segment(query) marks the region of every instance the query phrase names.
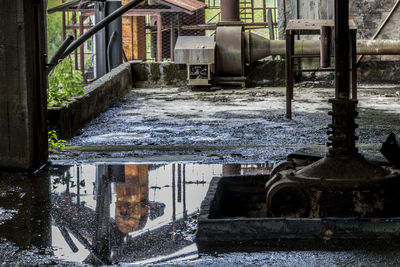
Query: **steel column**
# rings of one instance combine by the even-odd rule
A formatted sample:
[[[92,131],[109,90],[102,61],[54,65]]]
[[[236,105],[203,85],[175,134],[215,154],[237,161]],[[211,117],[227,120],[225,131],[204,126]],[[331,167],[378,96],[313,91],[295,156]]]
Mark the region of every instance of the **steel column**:
[[[172,63],[174,60],[174,54],[175,38],[175,29],[174,16],[171,16],[170,22],[171,22],[170,40],[170,56]]]
[[[78,70],[78,52],[76,49],[74,52],[74,59],[75,65],[75,69]],[[76,12],[73,12],[72,19],[72,23],[75,24],[77,23],[76,14]],[[77,40],[77,30],[75,29],[74,28],[73,33],[74,39]]]
[[[62,13],[62,37],[64,41],[66,38],[66,15],[64,10]],[[66,1],[62,0],[62,4],[63,3]]]
[[[101,77],[107,73],[107,57],[106,52],[107,48],[106,39],[106,31],[105,29],[101,29],[100,31],[95,34],[95,77],[97,78]],[[102,3],[98,2],[100,3],[95,3],[95,25],[97,25],[104,19],[105,15],[105,3]]]
[[[349,97],[349,42],[349,0],[335,0],[335,98],[344,99],[348,99]]]
[[[291,104],[293,96],[293,71],[292,73],[294,62],[293,58],[294,52],[294,36],[290,30],[287,30],[286,33],[286,61],[285,59],[286,65],[286,118],[291,119],[292,117],[292,106]]]
[[[110,66],[109,71],[114,68],[122,64],[122,17],[120,16],[106,26],[106,43],[110,45],[110,51],[107,55],[107,65]],[[109,16],[121,8],[121,1],[110,1],[110,0],[106,2],[106,16]]]
[[[162,60],[162,19],[161,14],[158,14],[157,19],[157,62],[161,62]]]
[[[84,64],[84,57],[85,59],[84,52],[84,45],[83,43],[80,47],[80,70],[82,73],[82,77],[84,74],[85,69]],[[85,17],[81,14],[80,14],[79,21],[79,30],[80,36],[82,36],[84,32],[83,24],[85,19]]]
[[[328,126],[332,129],[327,133],[330,134],[328,146],[332,146],[329,150],[329,156],[335,158],[346,156],[355,156],[359,152],[355,146],[355,142],[357,138],[355,135],[355,130],[357,126],[355,123],[357,100],[349,100],[350,88],[350,72],[349,74],[350,61],[354,67],[355,55],[354,49],[355,43],[355,37],[350,37],[349,22],[349,11],[348,0],[336,0],[335,3],[335,98],[329,100],[332,105],[332,111],[328,114],[332,116],[332,123]],[[349,60],[350,52],[350,42],[353,48],[352,54],[353,60]],[[353,86],[353,97],[356,97],[355,92],[356,88]],[[352,77],[354,83],[354,75]],[[354,68],[353,73],[356,72]]]
[[[351,66],[351,80],[352,98],[353,100],[357,100],[357,55],[356,57],[357,51],[357,43],[356,30],[351,29],[350,32],[350,38]]]

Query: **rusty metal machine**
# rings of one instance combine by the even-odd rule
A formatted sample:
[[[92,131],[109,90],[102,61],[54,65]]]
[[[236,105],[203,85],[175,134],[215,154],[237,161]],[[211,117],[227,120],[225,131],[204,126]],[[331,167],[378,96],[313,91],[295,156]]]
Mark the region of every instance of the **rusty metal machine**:
[[[204,86],[211,85],[210,82],[212,77],[210,73],[214,72],[215,56],[215,44],[214,37],[202,36],[182,36],[178,38],[176,43],[174,52],[175,56],[175,61],[185,63],[187,66],[187,75],[188,85],[193,86]]]
[[[269,40],[259,35],[252,32],[245,31],[245,24],[240,21],[238,0],[221,0],[221,22],[219,22],[214,36],[179,36],[174,51],[175,63],[187,64],[188,72],[188,85],[211,85],[216,83],[231,84],[241,84],[244,88],[246,79],[245,69],[245,65],[250,65],[263,58],[277,55],[286,56],[286,40]],[[323,27],[321,34],[321,40],[296,40],[293,45],[294,56],[298,57],[303,55],[307,56],[320,55],[321,59],[321,67],[325,68],[330,66],[330,60],[333,50],[330,45],[331,35],[331,27]],[[400,41],[396,40],[357,40],[356,45],[357,55],[385,55],[400,54]]]
[[[269,40],[253,32],[245,31],[243,25],[238,24],[230,25],[223,24],[217,27],[215,36],[179,36],[174,50],[175,62],[188,65],[188,85],[211,85],[217,83],[231,83],[244,85],[246,79],[245,70],[245,65],[250,65],[261,59],[271,56],[285,56],[286,50],[285,40]],[[358,55],[396,55],[400,54],[400,40],[357,40],[356,45]],[[327,45],[321,46],[321,40],[296,40],[294,43],[294,55],[298,57],[303,55],[308,56],[321,55],[321,68],[330,67],[330,59],[333,49],[324,49]],[[323,38],[322,41],[326,41],[329,38]]]
[[[356,110],[357,100],[349,99],[350,91],[349,66],[349,44],[348,1],[342,0],[335,0],[335,7],[335,98],[330,100],[333,109],[329,113],[332,117],[332,122],[329,126],[328,137],[330,150],[325,157],[307,166],[298,166],[289,163],[280,166],[273,171],[271,179],[265,184],[268,215],[274,217],[354,217],[397,216],[400,211],[397,188],[400,184],[400,170],[388,167],[384,167],[368,161],[360,154],[355,146],[356,139],[355,130],[357,126],[354,119],[358,114]]]

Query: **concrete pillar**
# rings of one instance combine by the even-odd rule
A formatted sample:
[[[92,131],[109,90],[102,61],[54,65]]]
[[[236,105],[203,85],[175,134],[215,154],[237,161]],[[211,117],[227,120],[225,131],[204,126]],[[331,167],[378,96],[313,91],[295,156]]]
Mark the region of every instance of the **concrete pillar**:
[[[46,162],[48,158],[46,102],[46,91],[47,79],[45,74],[46,50],[44,0],[20,0],[16,1],[0,1],[0,132],[0,169],[29,169],[37,167]]]

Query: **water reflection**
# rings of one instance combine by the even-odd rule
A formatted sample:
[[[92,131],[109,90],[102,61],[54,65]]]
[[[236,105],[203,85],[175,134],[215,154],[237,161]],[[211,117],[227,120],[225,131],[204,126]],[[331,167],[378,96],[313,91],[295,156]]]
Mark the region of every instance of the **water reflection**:
[[[46,248],[51,247],[51,253],[56,259],[93,264],[108,264],[118,262],[131,262],[148,259],[157,256],[174,254],[193,244],[192,240],[196,226],[197,213],[208,189],[209,183],[214,176],[267,172],[271,166],[267,164],[225,165],[175,164],[150,164],[104,165],[55,166],[51,172],[35,178],[29,177],[16,178],[8,175],[0,179],[0,245],[3,238],[23,248],[31,246]]]
[[[48,177],[41,175],[32,178],[26,175],[6,174],[0,172],[0,238],[4,238],[22,248],[27,248],[33,246],[39,248],[45,248],[51,246],[51,234],[50,227],[51,223],[50,216],[50,183]]]
[[[147,222],[149,214],[148,185],[148,165],[126,165],[124,169],[124,174],[125,180],[116,184],[116,198],[115,217],[117,225],[120,231],[126,234],[143,228]],[[155,216],[153,211],[151,218],[155,220]],[[160,215],[162,215],[162,211]]]

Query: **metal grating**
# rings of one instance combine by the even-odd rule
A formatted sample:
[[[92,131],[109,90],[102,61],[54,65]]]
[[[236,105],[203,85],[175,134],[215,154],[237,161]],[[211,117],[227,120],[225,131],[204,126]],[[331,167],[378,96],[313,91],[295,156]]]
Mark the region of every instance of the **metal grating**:
[[[203,9],[197,11],[192,15],[184,13],[173,13],[163,14],[162,17],[163,30],[162,35],[162,58],[171,58],[170,34],[171,24],[171,19],[175,17],[175,43],[178,36],[178,28],[177,30],[178,21],[177,21],[179,17],[179,25],[196,25],[205,23],[205,10]],[[151,35],[151,57],[155,58],[157,49],[157,42],[155,18],[152,18],[150,25],[152,34]],[[186,36],[205,36],[205,30],[179,30],[179,35]],[[204,2],[204,0],[199,1]]]

